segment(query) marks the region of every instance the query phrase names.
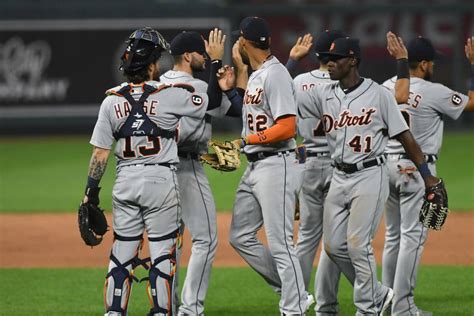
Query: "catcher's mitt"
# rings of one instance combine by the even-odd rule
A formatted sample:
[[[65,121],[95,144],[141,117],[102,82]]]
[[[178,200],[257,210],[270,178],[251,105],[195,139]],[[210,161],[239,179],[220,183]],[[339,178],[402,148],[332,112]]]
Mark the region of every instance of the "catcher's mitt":
[[[81,203],[78,210],[78,221],[80,233],[82,238],[87,245],[91,246],[95,246],[100,244],[103,238],[103,235],[107,232],[108,228],[107,221],[102,209],[96,205],[88,202],[86,203]]]
[[[427,228],[437,230],[441,230],[449,211],[448,208],[448,199],[447,192],[445,188],[444,182],[440,179],[440,181],[435,185],[427,189],[422,207],[419,214],[419,221]]]
[[[240,167],[240,148],[234,143],[230,141],[221,142],[215,141],[211,141],[208,143],[209,147],[213,149],[214,153],[206,154],[201,155],[200,160],[204,163],[209,164],[213,168],[217,170],[224,171],[234,171]]]

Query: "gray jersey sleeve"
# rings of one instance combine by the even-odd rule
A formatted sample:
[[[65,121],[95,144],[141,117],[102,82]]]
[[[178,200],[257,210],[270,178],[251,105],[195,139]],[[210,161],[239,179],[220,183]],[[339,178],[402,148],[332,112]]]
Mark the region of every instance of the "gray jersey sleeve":
[[[113,129],[112,122],[110,116],[110,111],[109,109],[112,105],[113,99],[118,97],[113,96],[109,96],[104,99],[101,105],[97,121],[95,125],[93,133],[90,142],[94,146],[99,147],[105,149],[111,149],[113,145],[114,140],[113,135]]]
[[[458,92],[454,91],[447,87],[441,84],[432,84],[428,97],[434,101],[428,103],[438,112],[444,114],[455,120],[458,119],[467,104],[469,98],[465,95]]]
[[[380,86],[381,91],[380,96],[380,103],[382,111],[382,118],[387,127],[388,131],[389,137],[393,137],[399,134],[404,131],[409,129],[407,124],[403,117],[401,112],[398,106],[395,98],[389,89]]]
[[[301,119],[317,117],[315,118],[322,119],[322,100],[321,89],[310,89],[308,90],[297,90],[297,100],[298,114]]]
[[[296,115],[296,108],[295,89],[294,82],[285,67],[278,67],[276,71],[272,72],[268,77],[267,75],[264,85],[264,89],[267,102],[270,105],[274,120],[286,115]]]
[[[203,117],[207,108],[208,104],[208,97],[206,93],[201,93],[197,92],[191,93],[186,90],[182,88],[173,87],[165,90],[165,95],[170,98],[178,100],[184,100],[184,106],[180,106],[175,109],[175,113],[180,116],[185,116],[199,119]]]

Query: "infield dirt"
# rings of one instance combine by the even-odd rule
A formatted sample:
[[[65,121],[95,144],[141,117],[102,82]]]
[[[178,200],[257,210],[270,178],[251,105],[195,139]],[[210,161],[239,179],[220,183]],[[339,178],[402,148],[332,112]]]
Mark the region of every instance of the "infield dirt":
[[[107,233],[101,245],[93,248],[87,247],[80,237],[77,225],[77,218],[75,214],[27,214],[21,215],[5,214],[0,216],[0,268],[27,268],[42,267],[46,268],[101,267],[107,267],[109,254],[113,236],[112,232]],[[422,265],[474,265],[474,211],[463,213],[451,213],[448,218],[443,230],[439,232],[431,231],[425,249],[422,259]],[[218,213],[218,249],[214,267],[238,267],[247,265],[232,248],[228,242],[228,236],[231,218],[231,213]],[[381,262],[384,228],[382,223],[373,243],[377,262]],[[183,265],[187,264],[189,257],[191,243],[189,233],[185,231],[183,251]],[[148,250],[145,242],[141,257],[148,256]],[[259,237],[263,240],[264,234],[263,230],[259,232]],[[112,218],[108,213],[109,224]]]

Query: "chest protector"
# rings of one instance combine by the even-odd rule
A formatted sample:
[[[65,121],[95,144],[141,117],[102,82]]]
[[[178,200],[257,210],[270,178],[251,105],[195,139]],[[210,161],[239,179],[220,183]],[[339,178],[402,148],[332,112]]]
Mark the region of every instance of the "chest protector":
[[[146,84],[143,87],[143,93],[137,102],[130,93],[131,88],[129,85],[125,86],[115,93],[116,94],[123,97],[128,101],[132,108],[126,120],[118,130],[113,135],[116,140],[132,136],[150,136],[168,138],[175,138],[176,134],[176,130],[166,130],[159,127],[148,117],[144,110],[144,104],[149,95],[158,91],[159,89]]]

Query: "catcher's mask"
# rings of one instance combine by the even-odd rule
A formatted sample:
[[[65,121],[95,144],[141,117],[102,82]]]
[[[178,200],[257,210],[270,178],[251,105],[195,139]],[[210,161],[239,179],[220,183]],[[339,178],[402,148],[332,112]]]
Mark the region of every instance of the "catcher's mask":
[[[169,44],[159,32],[149,27],[136,30],[132,33],[126,43],[128,44],[126,49],[121,58],[122,62],[120,70],[130,71],[133,72],[139,70],[160,58],[163,51],[169,51]]]

